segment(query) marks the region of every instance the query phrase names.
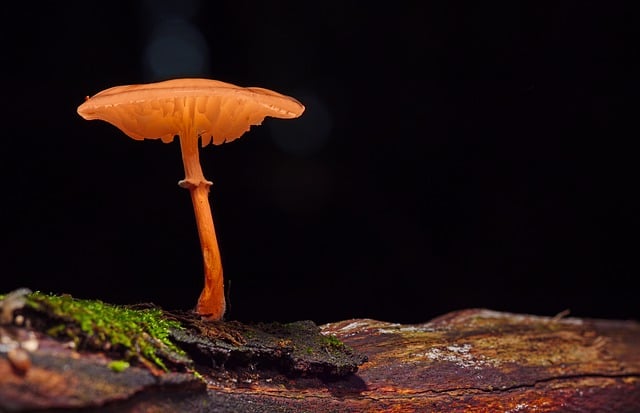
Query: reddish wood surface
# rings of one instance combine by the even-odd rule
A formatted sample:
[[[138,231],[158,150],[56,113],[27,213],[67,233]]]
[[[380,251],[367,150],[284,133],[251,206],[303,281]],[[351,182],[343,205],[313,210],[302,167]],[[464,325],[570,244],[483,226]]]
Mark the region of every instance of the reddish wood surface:
[[[321,326],[323,333],[336,336],[369,358],[355,374],[339,380],[326,380],[310,377],[293,378],[258,370],[239,374],[208,374],[209,369],[202,367],[204,381],[186,373],[154,374],[143,367],[132,367],[118,374],[105,367],[109,359],[101,354],[80,354],[56,341],[37,335],[38,349],[28,352],[28,364],[8,353],[6,341],[35,339],[27,330],[10,326],[0,327],[0,336],[5,342],[0,352],[0,411],[27,411],[44,407],[79,408],[108,412],[177,411],[210,412],[431,412],[640,412],[640,324],[634,321],[553,318],[472,309],[448,314],[424,324],[402,325],[372,320],[348,320]]]

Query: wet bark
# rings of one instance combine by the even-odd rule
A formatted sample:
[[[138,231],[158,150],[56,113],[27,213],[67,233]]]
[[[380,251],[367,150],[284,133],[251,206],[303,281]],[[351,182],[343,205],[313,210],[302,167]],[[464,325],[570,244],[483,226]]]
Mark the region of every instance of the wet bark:
[[[259,346],[239,343],[246,353],[209,345],[206,337],[174,337],[193,359],[193,370],[165,372],[135,364],[121,372],[108,368],[109,353],[78,350],[41,332],[12,323],[0,325],[0,411],[19,412],[53,408],[100,412],[185,411],[198,412],[298,412],[303,411],[346,412],[376,411],[383,412],[483,412],[487,411],[534,412],[640,412],[640,323],[633,321],[554,318],[472,309],[448,314],[423,324],[403,325],[365,319],[349,320],[318,326],[322,337],[336,337],[344,343],[353,363],[339,371],[329,364],[304,362],[302,357],[276,358],[294,348],[285,340],[275,340],[275,352]],[[266,332],[276,336],[282,333],[273,323]],[[305,322],[302,326],[313,334],[313,323]]]

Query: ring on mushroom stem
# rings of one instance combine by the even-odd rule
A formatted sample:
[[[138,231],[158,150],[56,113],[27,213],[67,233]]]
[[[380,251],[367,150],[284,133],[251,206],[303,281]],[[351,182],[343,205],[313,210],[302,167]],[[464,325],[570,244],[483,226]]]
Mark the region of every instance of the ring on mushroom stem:
[[[133,139],[160,139],[166,143],[172,142],[175,136],[179,136],[185,174],[185,178],[178,184],[190,191],[202,250],[205,283],[197,303],[196,312],[207,319],[221,320],[226,309],[221,259],[208,198],[211,182],[205,179],[199,161],[198,139],[204,148],[211,142],[217,145],[237,139],[253,125],[260,125],[266,116],[278,118],[297,118],[305,111],[304,106],[295,99],[267,89],[256,87],[241,87],[216,80],[192,78],[185,78],[145,84],[118,86],[104,90],[87,99],[78,108],[79,115],[88,120],[98,119],[111,123]]]

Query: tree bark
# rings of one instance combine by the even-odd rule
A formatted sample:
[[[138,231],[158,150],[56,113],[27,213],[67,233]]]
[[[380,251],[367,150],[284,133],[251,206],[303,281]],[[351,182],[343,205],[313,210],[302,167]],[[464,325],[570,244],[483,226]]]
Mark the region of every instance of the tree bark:
[[[133,366],[119,373],[106,367],[110,360],[108,353],[76,351],[65,343],[23,326],[0,325],[0,412],[21,412],[52,408],[99,412],[185,411],[196,412],[423,412],[427,411],[450,412],[640,412],[640,323],[633,321],[547,317],[499,312],[482,309],[470,309],[447,314],[423,324],[403,325],[367,319],[347,320],[320,326],[322,335],[336,337],[356,351],[366,356],[355,373],[339,377],[308,374],[283,374],[260,365],[238,368],[226,365],[227,373],[200,356],[195,359],[195,369],[201,376],[186,372],[161,372],[141,366]],[[37,349],[32,345],[8,346],[10,340],[21,343],[37,340]]]

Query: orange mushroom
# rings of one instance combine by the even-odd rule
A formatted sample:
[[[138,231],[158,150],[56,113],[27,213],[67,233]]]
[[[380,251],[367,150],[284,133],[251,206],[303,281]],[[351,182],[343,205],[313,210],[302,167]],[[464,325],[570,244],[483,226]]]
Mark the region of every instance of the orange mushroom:
[[[288,118],[298,118],[306,108],[295,99],[264,88],[252,87],[246,88],[215,80],[191,78],[185,78],[146,84],[119,86],[104,90],[91,97],[78,107],[78,113],[86,120],[98,119],[111,123],[133,139],[160,139],[166,143],[171,142],[175,135],[179,136],[185,173],[185,178],[178,184],[190,191],[203,255],[205,283],[196,307],[196,312],[205,318],[213,320],[222,320],[226,306],[225,301],[222,266],[208,196],[211,182],[205,179],[199,161],[198,139],[203,147],[210,143],[221,144],[238,138],[253,125],[259,125],[265,117]]]

